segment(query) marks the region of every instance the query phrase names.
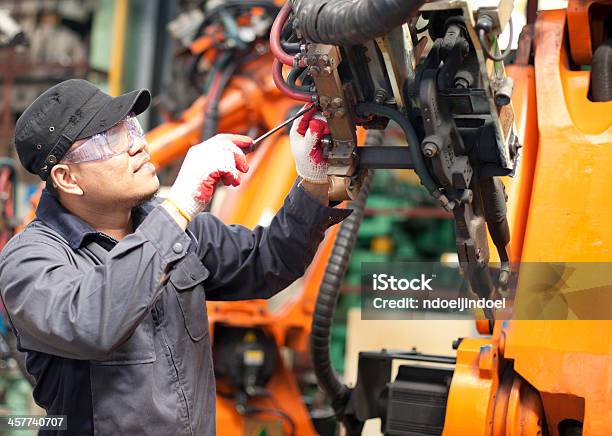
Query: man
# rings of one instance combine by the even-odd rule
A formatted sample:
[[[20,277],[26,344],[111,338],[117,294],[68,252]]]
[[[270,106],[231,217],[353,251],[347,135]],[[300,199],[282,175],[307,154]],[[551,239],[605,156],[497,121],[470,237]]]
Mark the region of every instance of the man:
[[[166,201],[151,200],[160,185],[148,155],[146,141],[134,116],[143,112],[151,102],[148,90],[136,91],[112,98],[84,80],[68,80],[46,91],[23,113],[16,126],[15,143],[22,165],[48,182],[37,209],[37,219],[8,242],[0,257],[0,290],[21,348],[27,351],[27,369],[37,380],[33,398],[51,415],[67,415],[68,435],[211,435],[215,433],[215,386],[205,300],[238,300],[270,297],[300,277],[312,259],[326,229],[349,213],[328,207],[326,176],[327,165],[320,152],[320,136],[325,123],[310,114],[294,124],[291,135],[296,167],[303,180],[295,185],[269,226],[250,230],[240,226],[226,226],[209,213],[201,213],[210,201],[217,183],[237,186],[248,167],[241,148],[251,144],[251,139],[240,135],[219,135],[190,149]]]

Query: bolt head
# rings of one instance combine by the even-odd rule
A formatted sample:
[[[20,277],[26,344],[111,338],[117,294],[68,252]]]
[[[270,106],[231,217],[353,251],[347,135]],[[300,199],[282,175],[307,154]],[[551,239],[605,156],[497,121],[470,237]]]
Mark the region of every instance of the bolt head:
[[[508,95],[503,93],[496,93],[494,97],[495,104],[498,106],[504,106],[510,104],[512,98]]]
[[[465,78],[461,77],[457,77],[454,82],[454,86],[457,88],[467,89],[469,85],[468,81]]]
[[[438,146],[435,144],[431,142],[427,142],[423,144],[422,149],[423,153],[426,157],[431,158],[435,156],[438,152]]]

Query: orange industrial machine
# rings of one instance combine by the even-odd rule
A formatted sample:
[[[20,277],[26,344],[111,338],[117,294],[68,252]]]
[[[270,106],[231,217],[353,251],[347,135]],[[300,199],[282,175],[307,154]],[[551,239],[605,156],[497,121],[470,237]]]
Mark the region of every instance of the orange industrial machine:
[[[148,134],[153,161],[161,168],[182,157],[190,146],[219,130],[239,133],[263,131],[277,125],[304,101],[314,101],[329,120],[332,134],[326,141],[335,199],[353,199],[357,218],[329,232],[306,276],[283,294],[286,301],[207,302],[218,379],[217,432],[221,435],[252,434],[315,434],[315,427],[302,400],[295,377],[281,354],[284,346],[298,354],[307,352],[310,330],[315,371],[348,434],[358,434],[365,419],[383,417],[381,432],[392,435],[612,435],[612,336],[609,318],[610,289],[590,289],[590,315],[565,295],[566,320],[494,320],[494,313],[476,323],[482,337],[457,340],[457,358],[415,354],[361,353],[358,383],[352,390],[336,379],[329,361],[329,326],[337,292],[328,279],[340,279],[367,193],[369,168],[415,168],[423,183],[442,206],[456,215],[459,256],[468,279],[479,295],[492,296],[504,283],[504,274],[494,275],[486,267],[490,257],[508,268],[511,262],[610,262],[612,258],[612,213],[606,201],[611,183],[606,172],[612,165],[612,107],[610,1],[571,1],[566,10],[544,12],[523,32],[514,64],[504,66],[496,38],[511,16],[506,0],[476,15],[463,0],[428,2],[364,1],[356,14],[306,0],[285,5],[270,29],[272,56],[257,37],[241,47],[239,27],[262,22],[279,12],[268,3],[247,6],[231,1],[230,19],[223,9],[210,10],[188,47],[199,63],[190,66],[192,72],[203,68],[208,73],[190,78],[204,95]],[[213,202],[213,211],[227,223],[264,224],[280,206],[295,177],[287,134],[278,132],[249,157],[251,169],[239,188],[220,191]],[[355,124],[382,130],[391,118],[405,130],[409,147],[384,148],[378,141],[363,148],[363,137],[355,135]],[[490,153],[464,159],[465,151],[457,143],[470,144],[476,130]],[[397,359],[417,361],[419,366],[402,365],[396,379],[391,381],[391,363]],[[229,47],[244,62],[239,65],[218,57]],[[453,176],[440,158],[450,159],[465,177]],[[514,303],[521,309],[520,289]],[[515,166],[519,143],[521,164]],[[292,68],[283,74],[282,63]]]
[[[411,160],[401,156],[417,172],[424,186],[455,215],[459,260],[475,295],[494,297],[503,293],[514,262],[599,263],[612,261],[611,211],[605,199],[611,187],[607,172],[612,163],[612,52],[611,1],[570,1],[567,10],[543,12],[523,33],[514,64],[503,71],[509,50],[500,53],[496,37],[510,20],[511,2],[501,1],[472,11],[465,1],[419,2],[363,1],[356,5],[303,0],[292,5],[296,26],[306,48],[293,57],[276,47],[277,62],[305,69],[314,80],[316,98],[331,127],[327,153],[332,162],[331,175],[349,178],[359,186],[365,153],[359,149],[349,126],[357,124],[378,130],[386,118],[398,122],[406,132]],[[349,434],[360,434],[364,420],[382,417],[381,432],[391,435],[612,435],[612,337],[609,318],[612,305],[610,282],[597,286],[585,286],[578,292],[567,292],[561,287],[547,289],[535,296],[519,285],[514,302],[514,318],[496,322],[495,312],[476,322],[482,337],[457,340],[457,360],[441,356],[426,356],[415,353],[360,353],[357,386],[349,389],[330,371],[327,345],[313,338],[313,362],[321,386],[331,398],[337,414]],[[418,361],[419,365],[400,365],[396,379],[390,380],[393,360]],[[323,284],[320,292],[332,306],[337,293]],[[502,262],[497,276],[486,268],[489,260]],[[521,145],[521,166],[515,166],[517,144]],[[287,94],[307,101],[309,96],[303,92]],[[561,269],[561,285],[572,268]],[[417,29],[417,18],[428,23]],[[427,30],[430,38],[415,37]],[[505,184],[506,201],[498,181]],[[317,324],[318,303],[313,317]],[[276,81],[283,89],[289,84]],[[349,188],[346,197],[355,197]]]
[[[507,183],[509,219],[512,224],[512,248],[522,262],[612,262],[612,211],[605,200],[610,189],[609,169],[612,164],[612,71],[610,38],[612,30],[609,26],[612,8],[612,2],[570,1],[568,9],[540,12],[534,27],[526,30],[516,63],[507,70],[516,83],[513,101],[524,153],[520,175]],[[568,309],[567,321],[520,321],[496,322],[492,332],[487,323],[480,323],[480,331],[489,337],[463,340],[457,351],[457,362],[449,393],[444,434],[453,435],[612,435],[612,336],[609,319],[612,291],[608,287],[588,289],[580,296],[568,294],[564,298]],[[534,62],[529,64],[532,41]],[[549,299],[563,297],[550,294]]]

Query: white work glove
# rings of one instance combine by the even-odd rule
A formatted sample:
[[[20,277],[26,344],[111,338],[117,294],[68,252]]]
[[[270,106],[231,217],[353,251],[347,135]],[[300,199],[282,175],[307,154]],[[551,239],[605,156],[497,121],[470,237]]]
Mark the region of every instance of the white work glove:
[[[212,199],[216,185],[220,182],[227,186],[238,186],[240,182],[240,172],[245,173],[249,170],[245,155],[241,148],[251,147],[252,139],[244,135],[219,134],[208,140],[194,146],[189,149],[167,199],[189,221],[204,210],[206,206]]]
[[[294,121],[290,133],[290,141],[298,175],[308,182],[322,184],[328,182],[327,174],[329,165],[323,154],[323,145],[321,141],[325,135],[329,134],[330,132],[326,119],[318,113],[313,109]]]

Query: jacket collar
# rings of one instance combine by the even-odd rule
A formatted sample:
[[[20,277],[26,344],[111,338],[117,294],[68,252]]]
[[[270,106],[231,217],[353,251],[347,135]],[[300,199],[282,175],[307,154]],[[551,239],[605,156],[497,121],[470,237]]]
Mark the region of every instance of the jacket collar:
[[[36,212],[37,218],[46,225],[60,234],[68,243],[72,249],[77,249],[81,247],[86,238],[103,238],[108,240],[110,237],[96,230],[81,219],[64,208],[58,200],[44,188]],[[153,199],[132,209],[132,217],[135,229],[139,225],[161,200],[157,198]]]

